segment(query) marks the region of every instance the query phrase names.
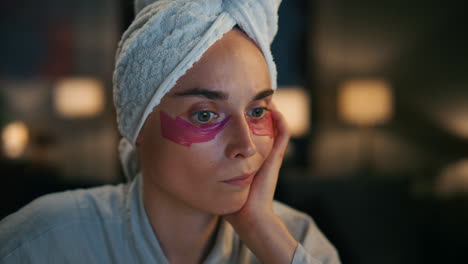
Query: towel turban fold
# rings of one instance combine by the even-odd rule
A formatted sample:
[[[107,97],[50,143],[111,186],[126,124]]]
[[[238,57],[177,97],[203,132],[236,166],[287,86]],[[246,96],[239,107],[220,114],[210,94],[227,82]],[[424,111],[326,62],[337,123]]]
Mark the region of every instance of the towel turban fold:
[[[163,96],[175,85],[177,80],[200,59],[204,52],[225,34],[237,25],[254,41],[263,53],[269,70],[272,89],[276,89],[276,67],[270,51],[270,46],[277,31],[278,18],[277,13],[281,0],[136,0],[135,5],[136,18],[123,34],[116,53],[116,63],[113,78],[113,93],[119,131],[123,137],[119,145],[120,156],[125,174],[128,179],[132,179],[139,169],[135,148],[135,141],[147,117],[160,102]]]

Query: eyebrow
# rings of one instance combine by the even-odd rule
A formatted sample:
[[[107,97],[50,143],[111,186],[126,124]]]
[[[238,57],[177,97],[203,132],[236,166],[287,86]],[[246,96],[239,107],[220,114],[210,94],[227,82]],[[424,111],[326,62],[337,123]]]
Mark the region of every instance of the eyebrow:
[[[255,101],[263,99],[273,94],[275,92],[271,89],[267,89],[269,90],[265,90],[260,92],[256,95],[252,101]]]
[[[228,99],[228,95],[226,93],[218,91],[214,91],[200,88],[193,88],[180,92],[174,93],[174,95],[182,97],[190,96],[194,96],[205,97],[212,100],[226,100]]]
[[[226,93],[218,91],[214,91],[206,89],[198,88],[193,88],[181,92],[177,92],[173,94],[178,97],[195,96],[204,97],[211,100],[226,100],[230,97]],[[273,94],[275,92],[271,89],[267,89],[256,94],[253,99],[252,101],[255,101],[263,99]]]

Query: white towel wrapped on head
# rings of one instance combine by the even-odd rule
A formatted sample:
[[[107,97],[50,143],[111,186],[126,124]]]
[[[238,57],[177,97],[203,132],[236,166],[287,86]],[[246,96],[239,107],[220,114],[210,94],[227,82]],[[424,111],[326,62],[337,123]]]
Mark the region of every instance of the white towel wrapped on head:
[[[123,35],[116,54],[116,64],[113,79],[114,86],[113,91],[119,131],[123,137],[119,146],[120,156],[127,179],[131,179],[135,176],[139,169],[135,148],[135,141],[146,119],[165,94],[175,85],[177,80],[200,59],[204,52],[225,34],[237,25],[255,42],[264,55],[270,74],[272,89],[276,89],[276,67],[271,54],[270,46],[277,31],[278,18],[277,13],[281,0],[161,0],[157,1],[147,0],[136,0],[135,5],[136,17],[130,26]]]

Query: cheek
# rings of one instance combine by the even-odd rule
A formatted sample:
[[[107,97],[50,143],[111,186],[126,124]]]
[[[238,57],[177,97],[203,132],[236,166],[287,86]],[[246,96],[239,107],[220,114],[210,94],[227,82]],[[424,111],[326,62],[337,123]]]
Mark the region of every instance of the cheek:
[[[219,168],[221,153],[223,153],[222,145],[216,139],[202,144],[194,144],[189,147],[182,145],[177,145],[168,140],[161,138],[162,143],[161,150],[162,162],[158,161],[160,167],[164,167],[166,171],[171,171],[179,175],[192,175],[191,179],[195,180],[203,178],[206,176],[211,175]]]
[[[255,137],[255,142],[257,149],[258,153],[263,157],[264,160],[269,155],[272,149],[274,141],[268,137],[262,136],[259,136]]]
[[[189,197],[192,192],[198,193],[208,186],[213,180],[213,176],[219,169],[219,161],[215,160],[220,155],[215,155],[214,151],[199,147],[206,144],[193,145],[190,148],[183,146],[173,144],[163,138],[160,140],[164,141],[160,146],[161,148],[158,153],[150,163],[148,174],[153,175],[153,181],[162,188],[175,192],[184,197]]]
[[[164,112],[160,111],[159,117],[160,121],[157,127],[154,128],[153,134],[154,144],[148,147],[153,153],[152,170],[162,173],[170,171],[175,175],[185,175],[189,174],[198,175],[210,175],[220,162],[220,157],[222,157],[223,149],[216,135],[222,131],[232,117],[228,117],[219,123],[207,125],[203,125],[199,128],[194,126],[181,118],[173,118]],[[193,143],[205,142],[202,144],[193,144]]]

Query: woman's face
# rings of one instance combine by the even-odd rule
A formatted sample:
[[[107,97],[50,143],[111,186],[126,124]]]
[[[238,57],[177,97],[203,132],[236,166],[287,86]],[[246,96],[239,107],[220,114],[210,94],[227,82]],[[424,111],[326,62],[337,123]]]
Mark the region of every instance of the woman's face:
[[[272,93],[267,65],[260,50],[246,35],[237,30],[232,30],[224,35],[222,39],[216,42],[186,74],[179,79],[175,87],[165,96],[147,119],[137,139],[137,143],[143,174],[144,192],[151,192],[148,196],[201,211],[219,215],[235,212],[241,208],[247,199],[250,188],[249,181],[227,181],[235,178],[257,173],[273,146],[273,129],[268,111],[270,107]]]

